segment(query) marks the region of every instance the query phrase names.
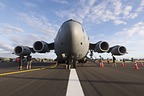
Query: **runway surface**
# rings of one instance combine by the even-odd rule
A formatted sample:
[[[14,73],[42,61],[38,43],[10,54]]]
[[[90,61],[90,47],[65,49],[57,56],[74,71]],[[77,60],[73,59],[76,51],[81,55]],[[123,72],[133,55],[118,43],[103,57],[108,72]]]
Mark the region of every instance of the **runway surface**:
[[[76,70],[77,75],[79,79],[79,81],[75,79],[71,79],[69,81],[69,75],[71,74],[71,70],[67,69],[65,69],[65,65],[57,65],[55,68],[51,67],[55,65],[56,64],[38,63],[33,64],[33,68],[31,71],[25,70],[20,70],[22,71],[17,70],[17,64],[15,63],[0,63],[0,96],[66,96],[68,86],[69,86],[68,82],[71,80],[71,81],[76,82],[80,82],[80,85],[85,96],[144,96],[144,66],[141,67],[139,66],[140,69],[136,70],[134,68],[134,64],[130,63],[125,64],[125,67],[121,67],[121,63],[120,65],[119,63],[117,68],[113,67],[111,67],[111,64],[105,64],[105,67],[103,68],[98,67],[97,65],[92,63],[80,64]],[[76,88],[72,88],[71,90],[74,94],[76,90],[79,90]],[[68,95],[71,96],[77,96],[75,95]]]

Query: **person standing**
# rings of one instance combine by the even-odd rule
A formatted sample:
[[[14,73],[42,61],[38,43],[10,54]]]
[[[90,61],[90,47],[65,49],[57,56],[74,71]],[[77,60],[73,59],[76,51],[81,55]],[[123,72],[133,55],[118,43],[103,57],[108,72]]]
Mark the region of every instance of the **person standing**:
[[[131,59],[132,64],[134,61],[133,56]]]
[[[31,65],[32,59],[31,61],[32,58],[29,54],[27,57],[27,65],[26,69],[29,70],[27,69],[31,69]]]
[[[18,57],[17,56],[16,61],[18,64],[18,69],[20,69],[21,63],[20,57]]]
[[[107,62],[109,65],[109,58],[107,58]]]
[[[123,63],[125,63],[125,59],[123,57]]]
[[[23,60],[24,57],[21,55],[20,56],[16,58],[16,62],[18,62],[18,69],[21,70],[22,70]]]
[[[21,54],[20,59],[20,70],[22,70],[23,64],[24,55],[23,57]]]
[[[92,59],[93,55],[93,50],[90,50],[90,58],[92,61],[93,57]]]
[[[115,59],[114,55],[112,55],[113,62],[112,67],[117,67],[116,62],[115,63],[116,57]]]
[[[103,64],[103,59],[100,55],[99,58],[100,56],[99,63],[100,68]]]

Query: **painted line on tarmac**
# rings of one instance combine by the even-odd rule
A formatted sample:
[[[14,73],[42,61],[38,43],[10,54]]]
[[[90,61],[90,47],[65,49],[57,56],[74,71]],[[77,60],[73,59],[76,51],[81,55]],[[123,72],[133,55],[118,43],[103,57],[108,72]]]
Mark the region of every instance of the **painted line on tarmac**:
[[[50,66],[50,68],[55,68],[57,66],[57,62],[54,66]]]
[[[36,68],[38,69],[25,70],[16,71],[12,72],[1,73],[0,76],[0,77],[8,75],[17,74],[22,73],[35,71],[47,69],[45,68]]]
[[[78,77],[75,69],[71,69],[70,72],[70,74],[68,84],[66,96],[84,96],[84,92],[83,91]]]
[[[39,68],[28,70],[23,70],[11,72],[2,73],[1,72],[0,77],[8,75],[17,74],[22,73],[35,71],[42,70],[49,68],[55,68],[57,66],[57,62],[54,66],[52,66],[44,68]]]

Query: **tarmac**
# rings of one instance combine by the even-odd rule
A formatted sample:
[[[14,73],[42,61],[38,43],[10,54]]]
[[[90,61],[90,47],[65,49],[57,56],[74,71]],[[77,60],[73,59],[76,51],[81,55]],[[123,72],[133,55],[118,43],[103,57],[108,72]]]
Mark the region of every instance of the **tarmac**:
[[[84,94],[84,96],[144,96],[144,66],[140,66],[140,64],[138,64],[139,68],[137,71],[134,67],[134,64],[130,62],[131,63],[126,63],[124,67],[121,66],[121,63],[117,64],[119,66],[115,67],[111,67],[112,64],[107,64],[105,63],[103,69],[102,67],[98,67],[97,64],[93,63],[79,64],[75,71],[76,71],[79,80],[73,79],[68,79],[70,78],[71,70],[73,69],[65,69],[65,64],[55,65],[57,64],[51,63],[33,63],[33,66],[31,70],[26,70],[25,68],[25,64],[23,70],[18,70],[17,67],[18,63],[0,63],[0,96],[67,96],[79,96],[75,94],[78,89],[78,87],[74,88],[74,87],[71,88],[71,92],[76,95],[70,95],[72,94],[67,95],[67,93],[69,85],[69,81],[78,82],[80,82],[80,87],[81,87]]]

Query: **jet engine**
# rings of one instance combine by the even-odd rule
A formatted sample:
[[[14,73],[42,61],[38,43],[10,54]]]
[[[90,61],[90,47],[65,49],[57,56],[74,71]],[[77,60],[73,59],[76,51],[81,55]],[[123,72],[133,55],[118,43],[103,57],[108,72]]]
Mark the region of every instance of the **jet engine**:
[[[110,48],[110,52],[114,55],[122,55],[126,53],[126,48],[124,46],[120,46],[118,45]]]
[[[48,52],[50,51],[47,43],[43,41],[36,41],[33,45],[34,52],[35,51],[39,53],[43,53]]]
[[[100,41],[95,44],[94,52],[102,53],[108,51],[109,49],[109,44],[107,42],[103,41]]]
[[[31,49],[29,47],[25,46],[18,46],[14,48],[14,53],[19,56],[22,55],[24,56],[32,54],[31,53]]]

